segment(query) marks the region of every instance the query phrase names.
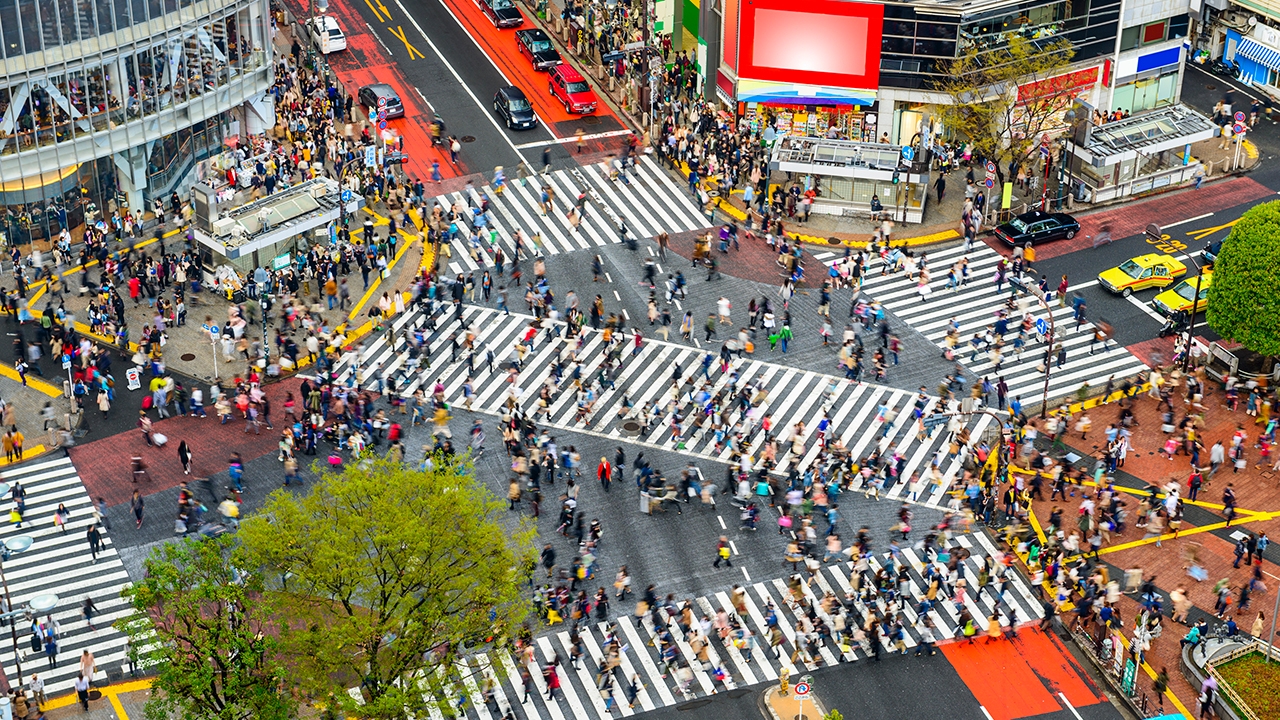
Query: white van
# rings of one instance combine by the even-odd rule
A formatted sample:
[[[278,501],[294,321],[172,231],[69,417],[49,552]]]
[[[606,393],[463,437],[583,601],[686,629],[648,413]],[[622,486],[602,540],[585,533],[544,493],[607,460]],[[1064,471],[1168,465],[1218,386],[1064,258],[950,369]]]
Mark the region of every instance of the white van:
[[[344,50],[348,47],[345,35],[339,26],[335,18],[326,14],[313,19],[313,30],[317,40],[320,52],[327,55],[333,52]]]

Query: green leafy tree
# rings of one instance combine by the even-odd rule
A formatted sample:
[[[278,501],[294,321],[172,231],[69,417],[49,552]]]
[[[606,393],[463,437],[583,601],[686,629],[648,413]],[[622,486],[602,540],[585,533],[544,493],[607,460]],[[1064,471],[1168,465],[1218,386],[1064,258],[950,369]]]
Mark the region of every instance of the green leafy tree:
[[[1064,126],[1063,115],[1077,95],[1068,74],[1073,50],[1069,40],[1030,40],[1014,32],[1000,37],[1000,43],[994,50],[976,43],[963,51],[959,57],[948,63],[936,89],[949,97],[950,104],[938,105],[937,113],[944,126],[972,143],[974,155],[995,161],[999,180],[1005,182],[1005,172],[1011,161],[1025,167],[1037,158],[1043,135],[1061,130]],[[1020,96],[1019,87],[1034,89],[1024,91],[1031,96]]]
[[[1280,271],[1280,201],[1272,201],[1254,207],[1245,212],[1234,226],[1216,258],[1213,268],[1213,282],[1208,291],[1206,317],[1208,324],[1223,337],[1238,342],[1247,349],[1268,357],[1280,356]]]
[[[115,625],[128,636],[131,659],[140,666],[156,668],[153,693],[144,710],[149,720],[167,720],[176,716],[191,720],[272,720],[294,717],[295,704],[289,694],[281,691],[285,674],[276,654],[276,643],[259,605],[261,587],[253,576],[238,577],[228,561],[232,541],[229,536],[201,541],[192,539],[160,545],[144,563],[145,579],[128,587],[123,593],[135,612]]]
[[[473,476],[470,464],[442,461],[426,473],[386,460],[367,460],[326,474],[306,494],[272,493],[261,512],[243,523],[240,532],[246,565],[287,581],[278,597],[281,616],[292,619],[280,635],[303,693],[335,708],[355,710],[356,701],[346,691],[359,685],[364,699],[358,715],[368,718],[402,718],[445,695],[439,689],[464,653],[488,641],[513,637],[528,608],[520,589],[535,561],[532,530],[508,531],[500,522],[506,505]]]
[[[843,716],[837,709],[833,709],[824,714],[823,720],[843,720]]]

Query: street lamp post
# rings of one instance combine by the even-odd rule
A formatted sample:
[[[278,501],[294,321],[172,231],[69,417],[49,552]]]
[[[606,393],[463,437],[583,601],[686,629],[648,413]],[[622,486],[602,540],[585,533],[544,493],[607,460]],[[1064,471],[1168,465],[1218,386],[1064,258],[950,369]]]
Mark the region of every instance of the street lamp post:
[[[1182,366],[1184,373],[1188,370],[1190,364],[1191,350],[1191,346],[1202,285],[1203,273],[1200,264],[1193,258],[1188,255],[1188,260],[1196,267],[1198,275],[1191,307],[1190,314],[1184,347],[1184,356]]]
[[[21,664],[21,654],[18,644],[16,625],[17,617],[25,615],[27,611],[17,611],[13,609],[12,599],[3,569],[4,561],[8,560],[11,554],[22,552],[30,548],[34,540],[28,536],[18,536],[6,540],[0,547],[0,586],[3,590],[4,605],[6,609],[2,616],[10,625],[11,637],[17,675],[17,682],[15,686],[20,685],[24,676]],[[7,493],[8,485],[0,482],[0,494]]]
[[[1040,416],[1043,420],[1047,415],[1049,383],[1053,357],[1053,343],[1056,336],[1056,326],[1053,312],[1046,299],[1045,293],[1033,280],[1027,281],[1026,288],[1029,294],[1036,298],[1040,305],[1045,311],[1047,318],[1047,331],[1045,337],[1045,347],[1044,376],[1041,411]]]

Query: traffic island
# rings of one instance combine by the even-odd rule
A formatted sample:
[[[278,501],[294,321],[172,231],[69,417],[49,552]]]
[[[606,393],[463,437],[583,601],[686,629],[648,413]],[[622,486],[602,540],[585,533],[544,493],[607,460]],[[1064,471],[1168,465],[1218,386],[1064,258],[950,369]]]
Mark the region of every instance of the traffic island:
[[[770,687],[764,692],[762,705],[767,717],[773,720],[822,720],[826,714],[821,704],[811,690],[812,685],[807,679],[790,686],[787,675],[785,670],[779,684]]]

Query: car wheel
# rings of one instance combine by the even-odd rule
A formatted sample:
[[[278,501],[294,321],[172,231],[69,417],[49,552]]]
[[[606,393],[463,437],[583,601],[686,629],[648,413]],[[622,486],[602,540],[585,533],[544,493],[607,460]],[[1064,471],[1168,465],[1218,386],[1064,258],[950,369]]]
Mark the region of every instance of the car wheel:
[[[548,85],[548,94],[554,96],[554,87],[550,82]]]
[[[1132,295],[1132,288],[1127,287],[1122,290],[1122,297],[1127,298]]]
[[[1075,230],[1070,230],[1066,233],[1065,237],[1068,239],[1072,239],[1076,234]]]
[[[564,106],[566,113],[571,114],[572,114],[572,110],[571,105],[568,101],[564,101]]]

